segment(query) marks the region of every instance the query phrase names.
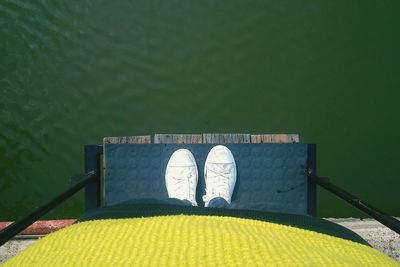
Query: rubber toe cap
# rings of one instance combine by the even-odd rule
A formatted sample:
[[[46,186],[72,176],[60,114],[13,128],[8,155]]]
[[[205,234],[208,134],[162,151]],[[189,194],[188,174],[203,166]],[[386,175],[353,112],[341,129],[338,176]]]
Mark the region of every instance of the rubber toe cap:
[[[185,149],[179,149],[173,153],[169,161],[168,165],[172,167],[182,167],[195,166],[196,164],[194,160],[194,158],[192,154],[189,150]]]

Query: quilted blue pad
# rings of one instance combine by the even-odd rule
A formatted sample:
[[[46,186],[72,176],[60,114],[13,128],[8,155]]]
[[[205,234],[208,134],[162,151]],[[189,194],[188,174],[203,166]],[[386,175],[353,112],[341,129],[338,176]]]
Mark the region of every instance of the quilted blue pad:
[[[225,144],[233,153],[237,167],[237,180],[232,200],[236,208],[252,209],[297,214],[307,214],[307,192],[308,188],[307,181],[307,144],[297,143],[289,144]],[[144,145],[122,144],[105,144],[105,176],[104,185],[106,206],[117,204],[128,200],[145,198],[164,199],[168,197],[165,182],[165,170],[169,159],[173,152],[180,148],[189,149],[195,157],[199,170],[199,181],[197,191],[197,200],[200,206],[204,205],[200,197],[205,193],[204,172],[204,164],[208,153],[214,145],[208,144],[148,144]]]

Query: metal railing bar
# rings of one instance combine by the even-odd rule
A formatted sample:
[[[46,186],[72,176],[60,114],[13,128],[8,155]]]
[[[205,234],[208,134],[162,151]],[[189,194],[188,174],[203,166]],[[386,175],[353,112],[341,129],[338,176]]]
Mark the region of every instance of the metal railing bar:
[[[400,221],[396,219],[391,216],[386,214],[362,200],[355,196],[349,193],[337,186],[333,184],[326,178],[310,175],[309,174],[309,179],[335,195],[346,201],[357,208],[371,216],[378,221],[392,230],[399,234],[400,234]]]

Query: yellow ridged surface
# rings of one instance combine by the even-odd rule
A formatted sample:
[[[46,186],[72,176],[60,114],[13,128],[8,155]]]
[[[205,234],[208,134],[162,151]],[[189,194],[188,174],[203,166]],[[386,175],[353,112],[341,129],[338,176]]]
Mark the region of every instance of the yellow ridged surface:
[[[4,266],[166,266],[272,266],[276,265],[285,266],[399,266],[400,264],[387,256],[370,247],[339,238],[293,227],[272,223],[247,219],[227,217],[178,215],[180,216],[164,216],[147,218],[113,219],[90,221],[73,225],[49,235],[15,257],[6,262]]]

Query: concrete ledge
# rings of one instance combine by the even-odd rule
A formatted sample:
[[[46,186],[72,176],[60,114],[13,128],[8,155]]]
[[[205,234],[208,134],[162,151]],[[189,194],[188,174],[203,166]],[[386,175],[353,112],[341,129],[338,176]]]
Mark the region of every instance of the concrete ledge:
[[[74,223],[76,221],[73,219],[69,219],[65,220],[48,220],[38,221],[34,223],[11,240],[6,243],[2,246],[0,246],[0,263],[12,257],[20,252],[24,250],[34,243],[41,237],[50,233],[58,230],[68,226]],[[0,231],[12,223],[13,222],[0,222]]]
[[[355,232],[368,242],[371,246],[380,251],[399,261],[400,261],[400,235],[385,226],[377,221],[373,219],[342,218],[338,219],[334,218],[328,218],[326,219],[341,225]]]
[[[27,238],[22,239],[16,238],[18,239],[13,239],[4,244],[4,245],[0,246],[0,264],[10,258],[16,255],[30,246],[38,240],[38,236],[32,237],[26,236]]]

